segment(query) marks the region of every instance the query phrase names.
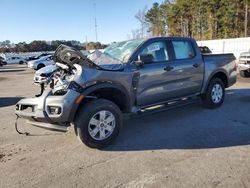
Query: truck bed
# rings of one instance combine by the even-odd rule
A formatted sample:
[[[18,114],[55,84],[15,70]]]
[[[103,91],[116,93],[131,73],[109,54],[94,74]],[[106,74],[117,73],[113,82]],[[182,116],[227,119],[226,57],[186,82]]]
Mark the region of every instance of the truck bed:
[[[218,63],[223,63],[221,64],[229,63],[235,60],[236,60],[236,59],[233,53],[229,53],[225,54],[206,54],[202,55],[205,62],[209,62],[212,61]]]
[[[225,54],[206,54],[202,55],[205,65],[205,71],[206,69],[204,76],[205,83],[209,83],[210,78],[219,71],[220,71],[224,72],[227,76],[228,81],[228,85],[225,85],[225,87],[229,87],[235,83],[236,82],[237,72],[236,59],[233,53],[229,53]],[[203,92],[205,92],[206,85],[204,85],[203,88]]]

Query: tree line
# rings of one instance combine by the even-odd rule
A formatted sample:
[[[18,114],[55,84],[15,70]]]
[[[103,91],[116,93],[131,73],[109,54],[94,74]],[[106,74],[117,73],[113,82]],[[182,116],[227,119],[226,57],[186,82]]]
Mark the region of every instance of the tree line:
[[[78,41],[74,40],[67,41],[65,40],[56,40],[50,41],[36,40],[29,43],[24,42],[20,42],[16,44],[11,43],[9,40],[5,40],[5,41],[0,42],[0,53],[17,52],[30,52],[49,51],[54,51],[60,44],[64,44],[75,48],[80,50],[84,50],[101,49],[106,47],[108,45],[102,44],[99,42],[95,42],[83,43],[83,44]]]
[[[214,39],[223,38],[232,38],[245,37],[250,36],[250,11],[249,13],[250,5],[250,0],[165,0],[162,4],[154,3],[150,9],[146,12],[145,17],[145,22],[149,24],[148,32],[150,32],[155,36],[177,36],[192,37],[198,40]]]

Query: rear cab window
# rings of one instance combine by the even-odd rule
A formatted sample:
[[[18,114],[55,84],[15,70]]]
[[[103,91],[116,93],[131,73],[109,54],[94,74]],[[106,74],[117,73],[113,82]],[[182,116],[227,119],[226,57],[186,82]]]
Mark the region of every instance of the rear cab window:
[[[191,59],[195,57],[195,50],[194,50],[192,42],[187,40],[173,40],[172,42],[173,50],[175,55],[175,59],[178,60],[187,59]]]

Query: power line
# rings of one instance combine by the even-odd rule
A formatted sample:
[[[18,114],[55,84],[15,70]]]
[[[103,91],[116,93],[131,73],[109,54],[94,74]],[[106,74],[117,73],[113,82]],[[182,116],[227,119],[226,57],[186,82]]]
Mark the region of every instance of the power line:
[[[95,26],[94,24],[95,28],[95,32],[96,42],[98,41],[97,26],[97,22],[96,13],[96,3],[94,3],[94,7],[95,19]]]

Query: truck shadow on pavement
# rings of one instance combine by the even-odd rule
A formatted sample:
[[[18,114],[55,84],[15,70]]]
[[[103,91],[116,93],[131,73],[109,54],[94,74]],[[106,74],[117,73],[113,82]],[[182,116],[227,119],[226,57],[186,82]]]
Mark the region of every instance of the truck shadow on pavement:
[[[196,104],[168,111],[163,112],[145,117],[137,117],[133,119],[125,120],[123,128],[115,143],[104,150],[111,151],[128,151],[149,150],[172,149],[202,149],[228,147],[235,146],[250,145],[250,89],[231,89],[226,91],[226,98],[224,104],[218,109],[211,110],[203,108],[200,104]]]
[[[0,97],[0,108],[3,107],[11,106],[16,104],[17,102],[23,98],[24,97]]]

